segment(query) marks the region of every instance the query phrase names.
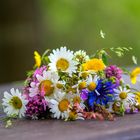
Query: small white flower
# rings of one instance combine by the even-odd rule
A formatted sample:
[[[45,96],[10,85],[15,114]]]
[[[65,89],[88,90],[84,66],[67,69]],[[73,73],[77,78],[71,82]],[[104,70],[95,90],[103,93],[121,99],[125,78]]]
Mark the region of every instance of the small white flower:
[[[59,118],[64,119],[68,119],[69,115],[69,107],[70,101],[66,98],[65,93],[61,92],[58,92],[58,93],[53,96],[55,96],[53,100],[52,98],[50,101],[50,105],[49,103],[50,110],[53,114],[53,118],[61,119]]]
[[[74,58],[73,51],[67,50],[67,48],[66,47],[62,47],[59,49],[53,50],[53,54],[52,52],[49,57],[50,61],[49,66],[50,66],[50,70],[54,72],[59,71],[60,69],[60,71],[69,73],[71,76],[71,74],[76,72],[77,66],[76,67],[77,63],[77,62],[72,59]]]
[[[76,103],[80,104],[78,105],[83,109],[85,109],[85,105],[83,100],[82,100],[80,96],[80,92],[77,88],[77,93],[76,94],[72,93],[67,94],[67,98],[69,99],[71,106],[72,106]]]
[[[10,91],[12,93],[4,92],[4,95],[3,102],[2,104],[4,108],[4,112],[9,116],[11,116],[16,115],[20,117],[20,118],[25,116],[26,108],[26,106],[28,102],[25,98],[26,97],[22,95],[21,92],[20,93],[18,89],[15,90],[13,87]]]
[[[79,62],[83,63],[89,60],[89,56],[87,55],[85,51],[81,50],[77,51],[74,53],[74,59]]]
[[[125,108],[128,108],[129,105],[133,105],[136,104],[135,95],[132,93],[131,92],[129,89],[120,87],[118,89],[114,89],[115,93],[114,96],[115,100],[120,101],[122,101],[124,105]]]

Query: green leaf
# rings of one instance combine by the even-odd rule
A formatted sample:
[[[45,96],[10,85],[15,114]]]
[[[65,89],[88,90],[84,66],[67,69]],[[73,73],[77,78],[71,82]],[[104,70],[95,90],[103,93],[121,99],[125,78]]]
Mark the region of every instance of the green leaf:
[[[51,50],[47,49],[43,54],[41,58],[42,59],[42,63],[43,65],[47,65],[49,63],[49,59],[47,55],[47,53]]]
[[[115,51],[115,53],[116,53],[118,57],[122,57],[124,55],[123,52],[119,51]]]
[[[32,70],[27,72],[27,76],[30,77],[33,75],[34,71],[35,70]]]
[[[137,65],[137,59],[133,54],[132,59],[133,63]]]
[[[118,57],[122,57],[123,56],[125,52],[128,52],[133,49],[130,47],[113,47],[109,49],[111,50],[111,51],[115,53]]]
[[[124,49],[120,47],[117,47],[116,50],[122,52],[124,51]]]
[[[122,69],[124,74],[126,74],[130,75],[130,71],[125,68],[120,67],[122,68],[120,69]]]
[[[102,59],[105,65],[108,65],[108,61],[107,56],[104,52],[104,54],[102,54]]]
[[[44,58],[50,50],[48,48],[43,54],[41,58],[44,59]]]

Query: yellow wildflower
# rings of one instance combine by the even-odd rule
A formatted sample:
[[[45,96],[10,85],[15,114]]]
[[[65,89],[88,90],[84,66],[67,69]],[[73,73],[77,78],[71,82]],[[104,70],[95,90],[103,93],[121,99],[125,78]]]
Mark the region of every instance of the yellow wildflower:
[[[140,105],[140,92],[136,92],[135,94],[135,98],[138,104]]]
[[[95,71],[101,71],[105,69],[105,65],[102,60],[103,59],[99,59],[95,58],[93,59],[92,59],[83,64],[82,67],[84,71],[92,70]]]
[[[38,67],[40,67],[41,63],[41,58],[40,54],[36,51],[34,51],[35,66]]]
[[[130,77],[132,84],[136,84],[137,78],[137,77],[140,73],[140,67],[135,68],[132,72],[131,71]]]

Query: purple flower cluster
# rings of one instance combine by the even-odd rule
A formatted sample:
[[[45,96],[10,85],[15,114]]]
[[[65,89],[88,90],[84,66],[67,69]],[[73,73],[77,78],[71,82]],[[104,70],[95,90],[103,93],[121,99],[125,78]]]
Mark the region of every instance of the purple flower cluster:
[[[36,79],[36,75],[39,74],[37,75],[42,75],[44,70],[47,70],[47,67],[46,66],[42,66],[42,67],[36,69],[33,75],[33,78]]]
[[[123,71],[118,67],[114,65],[112,65],[110,66],[105,69],[105,73],[107,78],[115,77],[117,81],[121,81],[119,80],[123,77],[122,76]]]
[[[37,95],[33,97],[28,99],[29,101],[26,107],[27,108],[26,115],[28,117],[34,119],[39,119],[44,117],[45,119],[48,115],[48,105],[46,101],[43,96],[39,95]]]
[[[36,77],[37,73],[38,75],[42,75],[44,70],[47,70],[47,67],[46,66],[42,66],[42,67],[36,69],[33,74],[32,77],[28,77],[26,81],[27,83],[27,84],[23,89],[23,94],[28,98],[29,98],[29,94],[30,84],[33,82],[37,83],[38,82]]]
[[[24,87],[23,88],[23,95],[25,95],[28,99],[29,92],[30,84],[32,80],[29,76],[26,80],[27,85]]]

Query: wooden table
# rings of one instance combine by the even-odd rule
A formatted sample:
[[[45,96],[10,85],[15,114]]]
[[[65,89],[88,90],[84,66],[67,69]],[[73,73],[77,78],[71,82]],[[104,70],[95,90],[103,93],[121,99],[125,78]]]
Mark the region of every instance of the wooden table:
[[[0,140],[52,140],[140,140],[140,114],[134,114],[132,115],[127,115],[124,117],[118,117],[117,116],[116,121],[100,121],[90,120],[82,121],[80,120],[72,122],[65,122],[61,120],[39,120],[34,121],[28,120],[16,120],[12,128],[5,129],[3,125],[0,126]],[[2,95],[3,91],[8,90],[12,87],[17,87],[21,88],[21,85],[10,84],[8,85],[1,85],[0,88],[0,98],[2,98]],[[2,110],[0,114],[3,114]]]

